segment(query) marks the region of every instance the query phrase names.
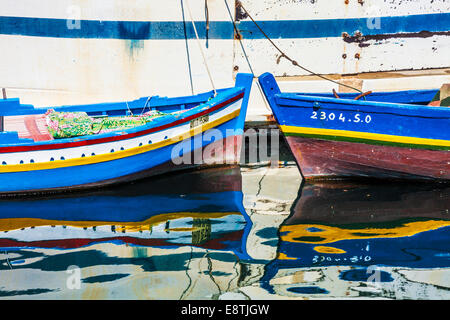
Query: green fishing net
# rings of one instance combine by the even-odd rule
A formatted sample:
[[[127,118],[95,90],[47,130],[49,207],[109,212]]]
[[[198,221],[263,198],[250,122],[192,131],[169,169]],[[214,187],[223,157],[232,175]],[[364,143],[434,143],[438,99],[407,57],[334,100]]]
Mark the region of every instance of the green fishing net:
[[[96,134],[111,131],[130,128],[144,125],[152,121],[157,118],[167,114],[157,111],[151,111],[139,116],[128,116],[112,117],[94,118],[89,116],[84,112],[55,112],[54,110],[50,109],[46,114],[47,127],[50,134],[56,139]]]

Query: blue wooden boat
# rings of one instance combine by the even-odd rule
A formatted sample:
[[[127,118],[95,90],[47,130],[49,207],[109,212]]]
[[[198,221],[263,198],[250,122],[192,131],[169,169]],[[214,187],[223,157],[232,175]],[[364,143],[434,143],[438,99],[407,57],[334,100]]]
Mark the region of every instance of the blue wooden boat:
[[[187,97],[172,98],[146,97],[134,101],[48,108],[34,108],[33,106],[20,104],[19,99],[8,99],[0,101],[0,114],[3,118],[4,131],[0,133],[0,193],[5,194],[39,192],[96,187],[114,183],[131,181],[140,178],[189,167],[214,164],[231,164],[239,161],[241,139],[253,76],[249,74],[237,74],[235,87],[228,88]],[[89,118],[125,117],[130,114],[140,116],[147,112],[159,112],[159,116],[142,125],[86,135],[58,138],[49,137],[48,111],[60,114],[83,112]],[[217,152],[203,153],[207,147]]]
[[[305,180],[353,178],[368,178],[413,179],[443,181],[450,181],[450,108],[428,105],[440,90],[428,90],[372,93],[368,94],[349,94],[281,93],[274,77],[266,72],[258,78],[275,118],[290,147]]]

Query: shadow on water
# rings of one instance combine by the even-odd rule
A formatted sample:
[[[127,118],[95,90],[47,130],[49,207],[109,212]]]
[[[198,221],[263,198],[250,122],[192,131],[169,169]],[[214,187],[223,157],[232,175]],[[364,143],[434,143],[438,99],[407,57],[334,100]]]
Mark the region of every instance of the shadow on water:
[[[276,259],[266,265],[264,275],[261,280],[261,286],[271,293],[286,296],[318,296],[322,295],[334,297],[371,296],[402,299],[421,298],[425,299],[448,298],[450,285],[447,280],[449,275],[450,253],[450,186],[419,184],[393,184],[320,183],[316,184],[304,184],[301,188],[297,199],[292,206],[290,215],[279,228],[279,240]]]

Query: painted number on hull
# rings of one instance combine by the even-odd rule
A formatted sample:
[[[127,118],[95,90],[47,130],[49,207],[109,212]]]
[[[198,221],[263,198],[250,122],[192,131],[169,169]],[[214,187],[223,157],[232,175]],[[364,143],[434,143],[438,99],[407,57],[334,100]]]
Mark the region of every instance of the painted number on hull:
[[[364,116],[358,113],[356,114],[352,117],[347,117],[343,114],[341,113],[338,115],[334,113],[327,113],[322,111],[318,112],[317,111],[313,111],[311,117],[309,118],[317,120],[336,121],[340,121],[344,123],[347,122],[360,123],[364,123],[368,124],[372,122],[372,117],[369,115]]]
[[[190,127],[191,129],[198,126],[202,125],[208,122],[209,122],[209,115],[203,115],[205,116],[201,116],[191,121],[190,122]]]

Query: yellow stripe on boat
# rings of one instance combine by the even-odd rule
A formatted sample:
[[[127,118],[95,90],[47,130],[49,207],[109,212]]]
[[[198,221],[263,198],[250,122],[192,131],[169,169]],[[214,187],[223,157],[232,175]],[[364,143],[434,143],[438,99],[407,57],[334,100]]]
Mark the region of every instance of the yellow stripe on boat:
[[[53,220],[49,220],[38,218],[10,218],[0,219],[0,231],[2,232],[16,230],[33,227],[46,226],[67,226],[85,228],[114,225],[128,232],[141,231],[149,230],[153,226],[170,220],[174,220],[184,218],[204,218],[214,219],[221,218],[232,215],[240,215],[242,214],[239,212],[176,212],[174,213],[166,213],[153,216],[144,221],[131,222],[109,221],[73,221]]]
[[[315,128],[280,125],[280,129],[285,134],[298,134],[315,135],[332,136],[359,139],[378,141],[403,144],[426,145],[440,147],[450,147],[450,141],[446,140],[432,139],[402,136],[391,135],[374,133],[353,131],[329,129]]]
[[[0,166],[0,173],[15,172],[52,169],[67,167],[86,165],[110,161],[124,158],[140,154],[166,146],[177,143],[218,126],[237,117],[240,113],[240,108],[220,118],[207,123],[195,128],[191,129],[185,133],[162,141],[147,145],[136,147],[121,151],[117,151],[113,153],[102,154],[88,157],[83,157],[64,160],[59,160],[44,162],[22,164],[6,165]]]
[[[430,220],[428,221],[419,221],[409,222],[397,227],[391,228],[374,228],[352,229],[345,229],[345,227],[339,227],[316,224],[304,224],[281,226],[280,231],[282,241],[297,243],[322,244],[327,244],[345,240],[375,239],[380,238],[392,238],[409,237],[424,232],[450,226],[450,221],[444,220]],[[311,235],[321,240],[310,240]],[[312,228],[319,229],[319,231],[308,231]]]

